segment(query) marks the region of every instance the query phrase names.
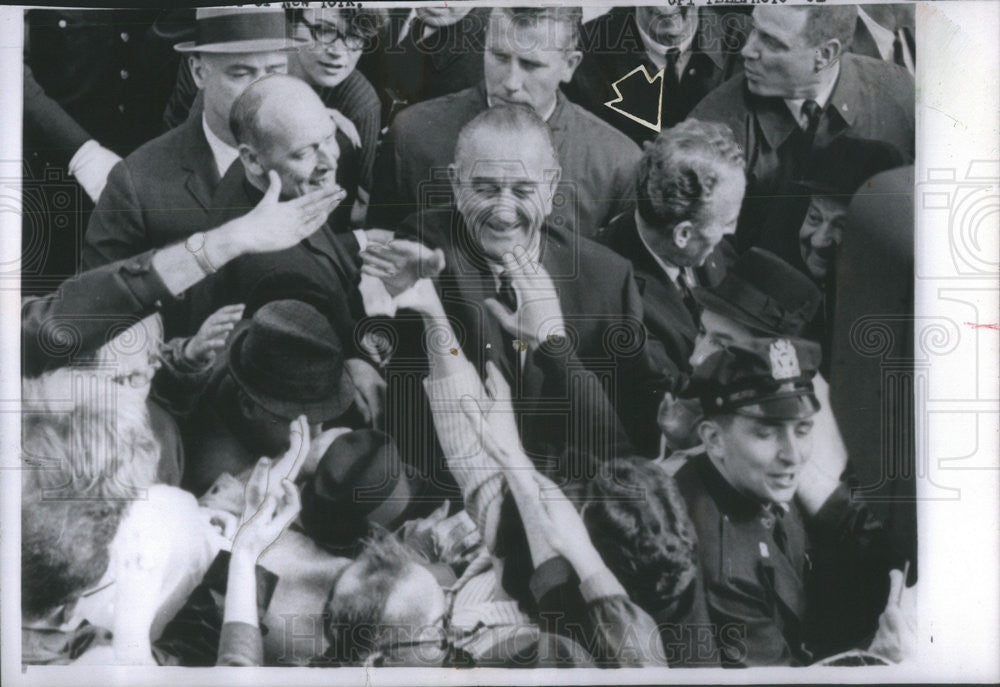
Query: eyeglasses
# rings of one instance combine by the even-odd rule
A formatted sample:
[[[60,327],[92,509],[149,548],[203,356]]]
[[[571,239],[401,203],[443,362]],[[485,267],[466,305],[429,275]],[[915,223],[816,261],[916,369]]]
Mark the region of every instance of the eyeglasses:
[[[365,41],[363,37],[343,31],[331,24],[314,24],[302,19],[298,22],[305,26],[309,31],[314,41],[322,45],[327,46],[340,42],[349,49],[360,49],[364,47]]]

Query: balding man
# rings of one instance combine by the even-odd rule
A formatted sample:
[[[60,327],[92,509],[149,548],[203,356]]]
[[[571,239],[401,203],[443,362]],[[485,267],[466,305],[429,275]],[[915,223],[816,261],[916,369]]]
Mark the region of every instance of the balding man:
[[[914,80],[906,70],[896,65],[848,53],[857,21],[857,7],[850,5],[824,7],[755,7],[752,17],[754,27],[743,49],[744,72],[713,91],[691,112],[691,118],[726,123],[733,131],[747,159],[748,187],[736,237],[741,250],[759,243],[759,236],[774,205],[790,193],[791,181],[811,178],[817,157],[849,139],[878,141],[890,147],[905,162],[914,159]]]
[[[642,304],[628,260],[550,220],[561,171],[549,129],[533,109],[524,106],[500,105],[486,109],[464,126],[457,140],[454,162],[448,168],[455,207],[426,209],[406,219],[399,231],[445,252],[445,270],[435,278],[446,312],[457,321],[464,352],[482,374],[486,361],[492,360],[512,383],[519,413],[521,434],[529,451],[550,460],[572,435],[574,369],[585,369],[601,378],[633,444],[655,452],[655,411],[662,383],[647,356]],[[526,326],[539,312],[531,303],[539,298],[533,287],[518,287],[518,275],[524,269],[511,270],[512,255],[525,266],[540,265],[551,278],[568,334],[569,346],[560,346]],[[507,325],[495,312],[498,305],[508,311]],[[520,322],[522,329],[513,333],[507,328],[512,320]]]
[[[452,203],[446,168],[454,160],[455,142],[462,127],[487,108],[505,104],[521,104],[531,107],[549,127],[563,174],[551,220],[555,224],[586,237],[593,237],[599,228],[628,207],[634,192],[634,170],[640,156],[639,148],[623,134],[565,98],[558,87],[571,78],[583,54],[577,49],[581,13],[579,8],[553,7],[549,8],[495,8],[490,16],[484,60],[484,82],[473,88],[415,105],[401,112],[389,130],[378,154],[368,219],[375,226],[394,227],[408,215],[428,205],[438,207]],[[511,159],[503,153],[500,159]]]
[[[287,39],[283,10],[264,8],[209,8],[197,10],[196,41],[178,44],[175,49],[189,56],[196,84],[204,93],[204,110],[188,118],[182,125],[141,146],[112,170],[89,223],[83,253],[84,267],[89,269],[188,238],[193,233],[215,226],[208,221],[213,195],[223,175],[239,155],[228,125],[229,107],[246,86],[264,75],[287,72],[287,50],[295,50],[295,43]]]

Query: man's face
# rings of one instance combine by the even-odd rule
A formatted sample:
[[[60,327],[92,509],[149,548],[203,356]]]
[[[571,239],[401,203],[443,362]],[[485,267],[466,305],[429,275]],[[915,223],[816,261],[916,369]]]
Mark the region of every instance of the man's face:
[[[286,197],[297,197],[321,188],[331,188],[336,185],[337,162],[341,151],[336,140],[336,127],[319,98],[308,97],[294,103],[270,103],[261,108],[259,123],[261,134],[260,144],[256,150],[259,162],[265,171],[273,169],[278,172],[282,183],[282,195]]]
[[[288,73],[288,56],[281,52],[268,53],[200,54],[193,59],[192,72],[196,84],[204,93],[204,104],[206,116],[213,131],[220,136],[228,132],[229,115],[233,103],[248,85],[269,74]]]
[[[757,95],[790,98],[804,97],[816,79],[815,59],[816,53],[815,47],[808,45],[804,37],[807,15],[806,11],[790,11],[786,8],[768,7],[759,6],[753,10],[753,28],[742,51],[745,73],[749,90]]]
[[[490,19],[484,63],[485,85],[491,104],[522,104],[530,106],[542,117],[547,116],[555,103],[560,83],[569,81],[581,57],[581,52],[570,49],[567,27],[561,23],[542,19],[534,23],[517,22],[502,11],[494,10]]]
[[[312,42],[301,47],[297,54],[298,63],[306,79],[313,84],[322,87],[332,88],[344,81],[356,67],[364,47],[364,39],[348,33],[348,24],[336,9],[306,9],[301,12],[304,23],[295,23],[293,30],[294,37],[307,39]]]
[[[701,267],[725,235],[730,235],[735,233],[745,189],[745,177],[742,170],[726,169],[721,171],[717,184],[711,196],[702,208],[692,229],[690,238],[683,249],[683,255],[686,266]]]
[[[754,337],[753,330],[721,314],[705,309],[701,315],[701,324],[702,328],[696,340],[695,347],[689,359],[692,368],[696,367],[714,353],[734,345],[747,345]]]
[[[662,45],[671,46],[679,44],[694,33],[698,24],[698,9],[693,7],[659,6],[644,6],[636,8],[636,17],[638,25],[655,41]]]
[[[727,481],[740,492],[766,503],[787,503],[791,501],[797,488],[803,467],[812,454],[812,418],[793,420],[766,420],[734,414],[730,424],[715,422],[718,432],[718,444],[710,450],[722,457],[722,472]]]
[[[799,245],[802,258],[813,277],[821,281],[827,277],[835,259],[837,250],[841,243],[843,229],[846,222],[847,202],[837,199],[813,195],[805,218],[799,232]]]
[[[428,25],[438,28],[456,24],[470,12],[472,7],[454,4],[450,6],[434,7],[423,7],[415,9],[417,16]]]
[[[517,246],[529,249],[537,238],[544,220],[552,210],[552,196],[559,177],[558,165],[551,159],[546,143],[536,135],[500,134],[490,135],[487,131],[464,150],[462,159],[453,166],[453,185],[457,207],[479,249],[487,257],[498,261]]]

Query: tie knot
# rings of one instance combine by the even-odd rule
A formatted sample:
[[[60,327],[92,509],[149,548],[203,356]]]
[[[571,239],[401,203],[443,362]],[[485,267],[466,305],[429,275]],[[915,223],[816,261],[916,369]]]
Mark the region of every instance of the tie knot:
[[[815,128],[821,116],[822,110],[818,103],[814,100],[809,99],[802,104],[801,111],[802,115],[807,119],[810,128]]]

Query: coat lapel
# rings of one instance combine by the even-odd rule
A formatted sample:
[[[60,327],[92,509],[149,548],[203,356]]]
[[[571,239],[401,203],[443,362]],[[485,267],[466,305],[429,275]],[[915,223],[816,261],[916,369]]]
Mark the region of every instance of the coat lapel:
[[[200,111],[193,111],[183,125],[186,128],[183,143],[181,166],[186,171],[185,187],[202,208],[208,209],[215,189],[219,183],[220,179],[212,152],[202,128],[202,117]]]

